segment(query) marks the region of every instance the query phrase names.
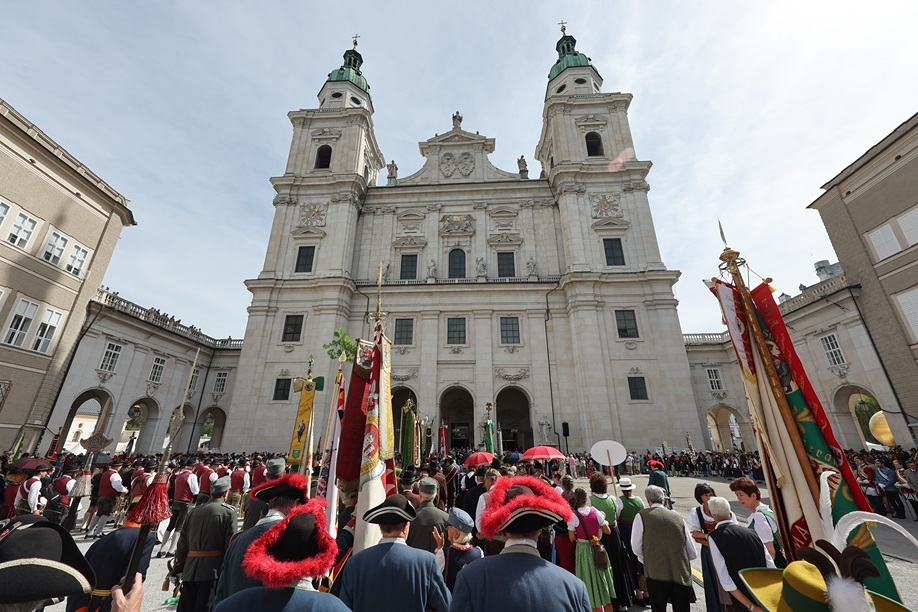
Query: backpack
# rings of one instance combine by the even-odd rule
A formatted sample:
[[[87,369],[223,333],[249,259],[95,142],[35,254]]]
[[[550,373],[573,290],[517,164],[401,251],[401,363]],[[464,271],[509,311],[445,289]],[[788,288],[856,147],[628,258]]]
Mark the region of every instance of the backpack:
[[[53,486],[53,481],[49,478],[45,478],[41,480],[42,485],[40,489],[40,496],[46,498],[46,505],[59,501],[62,496]]]

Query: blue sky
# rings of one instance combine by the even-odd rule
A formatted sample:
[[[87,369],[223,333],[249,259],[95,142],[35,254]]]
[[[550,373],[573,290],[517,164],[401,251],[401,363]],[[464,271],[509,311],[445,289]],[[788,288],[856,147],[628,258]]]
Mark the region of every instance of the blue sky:
[[[816,283],[812,262],[835,257],[817,213],[806,209],[825,182],[916,111],[918,98],[913,59],[918,56],[918,2],[660,2],[350,3],[203,1],[142,3],[88,0],[8,3],[4,8],[5,31],[0,39],[0,96],[128,198],[139,225],[125,229],[104,282],[127,299],[168,312],[214,336],[243,337],[249,297],[242,280],[256,277],[262,267],[273,211],[269,177],[283,174],[292,131],[286,112],[316,106],[316,94],[357,32],[374,103],[376,135],[386,159],[396,159],[403,177],[422,166],[416,143],[449,129],[451,113],[461,110],[465,128],[496,139],[495,165],[515,172],[515,159],[524,153],[533,171],[547,74],[554,60],[561,18],[604,78],[604,91],[625,91],[635,95],[629,114],[638,159],[652,161],[650,200],[665,264],[684,273],[675,288],[684,332],[723,330],[717,306],[700,281],[717,273],[720,217],[732,247],[740,249],[755,271],[774,278],[777,289],[794,295],[797,285]]]

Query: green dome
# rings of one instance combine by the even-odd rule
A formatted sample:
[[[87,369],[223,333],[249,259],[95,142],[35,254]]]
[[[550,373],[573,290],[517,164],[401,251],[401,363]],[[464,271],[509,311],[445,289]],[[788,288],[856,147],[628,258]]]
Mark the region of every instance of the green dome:
[[[365,91],[369,94],[369,86],[366,79],[361,73],[360,68],[363,62],[362,56],[354,49],[349,49],[344,54],[344,64],[339,68],[329,73],[327,82],[348,81]]]
[[[590,66],[590,58],[583,54],[576,51],[575,48],[576,41],[573,36],[565,35],[557,42],[556,49],[558,52],[559,58],[551,69],[548,78],[552,80],[567,68],[574,67],[585,67]]]

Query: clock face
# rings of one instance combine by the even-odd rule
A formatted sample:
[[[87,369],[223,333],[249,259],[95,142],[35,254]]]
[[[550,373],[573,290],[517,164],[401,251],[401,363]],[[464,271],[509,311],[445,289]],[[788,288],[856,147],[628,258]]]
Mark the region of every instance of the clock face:
[[[300,210],[300,225],[309,226],[320,226],[325,224],[325,209],[324,205],[318,204],[304,204]]]
[[[609,217],[622,217],[622,211],[621,203],[616,194],[593,194],[589,196],[592,204],[592,212],[594,218]]]

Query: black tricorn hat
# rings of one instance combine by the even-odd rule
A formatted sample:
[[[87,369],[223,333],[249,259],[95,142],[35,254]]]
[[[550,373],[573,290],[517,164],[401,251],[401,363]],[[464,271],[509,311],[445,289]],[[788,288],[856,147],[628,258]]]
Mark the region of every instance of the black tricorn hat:
[[[396,494],[387,497],[384,502],[375,507],[370,509],[364,513],[363,518],[367,522],[386,525],[393,525],[413,521],[417,516],[415,508],[405,496],[400,494]]]
[[[276,480],[267,481],[251,490],[249,494],[251,498],[260,500],[266,503],[275,497],[281,496],[299,500],[302,503],[306,503],[309,498],[309,481],[304,475],[297,473],[289,473]]]
[[[0,530],[0,583],[3,587],[0,591],[0,604],[28,602],[89,593],[94,587],[96,579],[93,570],[66,529],[41,517],[33,515],[23,515],[7,522]]]

